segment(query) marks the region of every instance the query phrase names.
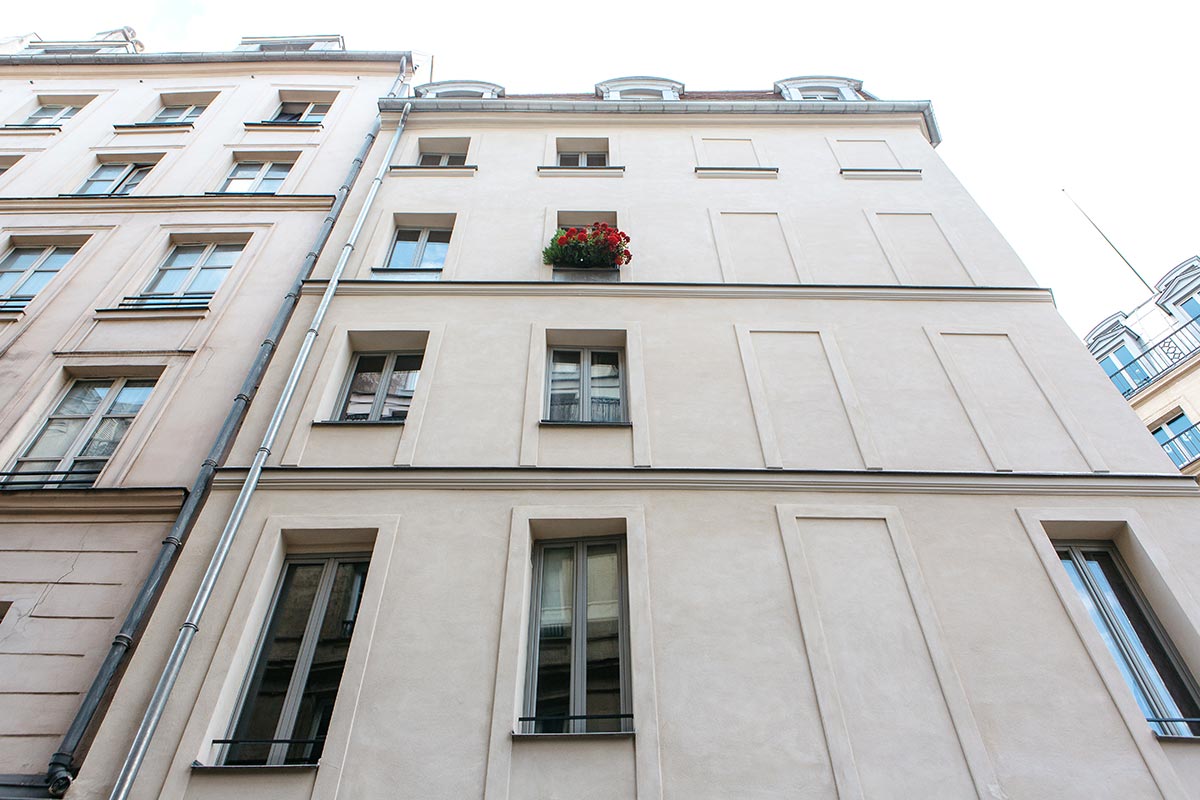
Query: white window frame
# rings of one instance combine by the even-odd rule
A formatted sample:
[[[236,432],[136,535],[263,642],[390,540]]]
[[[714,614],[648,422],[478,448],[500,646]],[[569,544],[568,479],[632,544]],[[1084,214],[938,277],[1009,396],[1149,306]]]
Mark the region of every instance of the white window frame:
[[[150,121],[154,124],[165,125],[179,125],[192,124],[208,108],[208,103],[189,104],[179,103],[163,105]],[[163,113],[173,109],[184,109],[184,113],[173,119],[162,119]]]
[[[609,167],[609,153],[606,151],[559,151],[557,155],[558,157],[558,166],[585,169],[597,169]],[[579,163],[575,165],[563,165],[563,156],[575,156]],[[604,163],[594,165],[587,162],[594,156],[599,156],[603,158]]]
[[[404,424],[410,412],[425,361],[425,353],[421,350],[401,350],[399,351],[367,351],[354,353],[347,376],[340,391],[336,421],[348,424],[368,424],[372,423],[395,424]],[[347,412],[353,380],[357,372],[357,367],[362,357],[381,357],[386,359],[372,405],[366,420],[355,420],[347,419]],[[404,419],[382,419],[381,415],[387,392],[398,358],[416,356],[421,358],[421,367],[416,370],[416,375],[411,388],[407,393],[409,403]]]
[[[287,125],[318,125],[323,123],[333,104],[334,100],[318,100],[314,101],[294,100],[283,100],[272,116],[267,122],[272,124]],[[286,105],[300,105],[305,104],[305,110],[300,114],[298,120],[280,119]],[[314,110],[320,106],[324,106],[324,111],[316,112],[319,118],[315,119],[308,119],[314,114]]]
[[[549,345],[547,349],[546,376],[544,391],[545,414],[542,422],[553,424],[624,425],[629,425],[627,364],[624,347],[610,346],[591,347],[563,345]],[[615,353],[618,358],[618,373],[621,417],[619,421],[591,421],[591,361],[593,353]],[[576,352],[580,354],[580,413],[578,420],[551,420],[550,416],[554,358],[555,352]]]
[[[418,166],[427,167],[452,167],[465,166],[466,162],[466,153],[420,152],[418,159]],[[425,164],[425,160],[430,158],[437,158],[440,163],[434,164]],[[461,159],[460,163],[454,164],[448,163],[452,159]]]
[[[59,126],[64,122],[72,118],[81,110],[83,106],[68,105],[60,105],[53,103],[42,103],[20,124],[24,126],[41,127]],[[59,109],[56,113],[50,116],[38,117],[39,112],[45,109]]]
[[[221,282],[223,284],[244,253],[245,242],[183,242],[174,243],[137,296],[127,299],[121,305],[136,307],[175,307],[195,305],[205,306],[217,292],[188,292],[189,288],[199,275],[217,248],[221,246],[236,245],[242,248],[237,260],[228,268]],[[178,247],[201,246],[205,247],[196,264],[189,268],[186,276],[178,289],[171,292],[154,292],[149,289],[155,282]],[[176,298],[179,303],[169,303],[161,302],[169,298]]]
[[[154,168],[155,163],[139,162],[122,163],[118,162],[104,162],[99,165],[80,186],[75,194],[89,196],[127,196],[131,194]],[[124,166],[123,171],[115,177],[105,180],[94,177],[102,170],[115,166]],[[108,182],[108,191],[88,192],[84,191],[90,183],[99,184],[103,182]]]
[[[288,172],[279,186],[281,190],[291,174],[291,170],[295,165],[295,161],[290,160],[270,161],[264,160],[246,159],[244,160],[235,160],[234,164],[225,178],[217,194],[252,194],[275,195],[279,192],[262,192],[258,190],[269,174],[272,166],[287,164]],[[231,192],[227,188],[235,178],[235,172],[242,166],[259,163],[260,167],[248,191]],[[241,181],[244,178],[236,178]]]
[[[355,624],[360,609],[372,554],[365,552],[287,556],[279,575],[269,612],[264,620],[249,672],[240,691],[236,711],[229,726],[227,738],[214,743],[220,745],[217,762],[225,765],[231,747],[235,745],[232,740],[250,701],[253,683],[278,611],[289,568],[299,565],[322,565],[323,569],[309,612],[303,637],[297,651],[296,662],[279,716],[272,745],[264,766],[317,763],[317,761],[287,761],[289,745],[278,741],[302,737],[293,737],[303,691],[312,667],[312,662],[320,636],[320,629],[331,598],[338,567],[347,563],[368,565],[368,572],[353,587],[355,619],[346,619],[343,624]],[[340,678],[337,695],[342,692]]]
[[[573,568],[572,636],[571,651],[569,717],[582,717],[586,715],[587,619],[587,547],[598,545],[617,545],[619,608],[618,626],[620,670],[619,734],[634,731],[633,718],[630,631],[628,556],[626,535],[615,536],[593,536],[571,539],[541,539],[533,543],[533,568],[531,584],[528,653],[523,712],[518,721],[518,733],[537,733],[536,709],[542,587],[544,556],[546,548],[574,547]],[[556,735],[587,733],[587,718],[568,719],[565,730],[550,733]]]
[[[75,245],[47,245],[41,247],[42,253],[30,266],[21,272],[20,276],[9,290],[0,293],[0,311],[22,310],[37,294],[24,295],[20,291],[21,287],[33,276],[39,272],[41,267],[57,249],[69,249],[74,251],[70,254],[73,258],[80,248]],[[7,259],[14,251],[27,249],[32,250],[39,248],[36,246],[24,246],[18,244],[8,249],[0,259],[0,263]],[[60,267],[54,274],[58,273],[64,267]]]
[[[1193,733],[1188,723],[1169,720],[1180,719],[1176,701],[1165,688],[1157,668],[1140,655],[1132,640],[1143,646],[1140,638],[1125,630],[1100,587],[1087,568],[1084,552],[1102,552],[1110,558],[1139,612],[1149,626],[1158,646],[1162,648],[1177,677],[1189,693],[1193,704],[1200,705],[1200,689],[1136,583],[1115,546],[1109,542],[1090,540],[1057,540],[1052,543],[1056,555],[1061,561],[1063,553],[1068,555],[1085,586],[1088,596],[1084,604],[1094,607],[1105,623],[1105,629],[1099,632],[1102,638],[1113,642],[1124,658],[1125,664],[1156,716],[1146,722],[1159,735],[1200,738],[1200,733]],[[1068,579],[1078,597],[1079,589]]]
[[[436,275],[439,279],[445,267],[445,262],[438,269],[421,267],[430,234],[440,232],[447,232],[453,241],[453,226],[448,228],[432,226],[415,227],[411,226],[397,226],[393,234],[387,256],[387,265],[391,263],[393,254],[401,231],[418,231],[418,238],[414,252],[413,259],[408,267],[394,267],[388,266],[378,267],[373,270],[377,277],[395,273],[409,275]],[[448,249],[450,243],[446,243]]]
[[[5,481],[4,488],[92,488],[116,452],[103,459],[91,456],[80,458],[80,453],[105,419],[113,416],[108,413],[123,388],[130,382],[150,382],[152,392],[157,379],[144,377],[89,377],[72,380],[56,398],[50,409],[42,418],[34,434],[22,448],[22,454],[14,460]],[[78,460],[101,463],[100,470],[82,474],[93,478],[88,484],[66,483],[67,475],[57,475],[37,477],[36,473],[18,473],[19,465],[25,462],[49,461],[51,457],[29,456],[29,452],[56,414],[58,407],[77,384],[91,381],[112,381],[111,386],[103,399],[87,417],[86,421],[51,471],[64,473],[73,468]],[[130,427],[122,435],[117,447],[124,441],[137,417],[145,407],[145,402],[133,415],[121,414],[115,417],[131,419]],[[57,415],[57,418],[78,419],[82,415]],[[31,482],[21,481],[21,475],[30,475],[35,479]],[[13,486],[13,478],[20,482]]]

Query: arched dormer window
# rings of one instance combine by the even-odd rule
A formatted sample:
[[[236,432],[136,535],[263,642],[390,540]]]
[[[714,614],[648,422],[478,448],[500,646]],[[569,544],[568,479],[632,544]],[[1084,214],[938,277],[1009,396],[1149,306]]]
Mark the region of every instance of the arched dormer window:
[[[1193,256],[1176,266],[1154,285],[1159,294],[1156,302],[1163,310],[1182,323],[1200,318],[1200,256]]]
[[[680,100],[680,94],[684,89],[684,85],[678,81],[662,78],[643,76],[633,76],[608,80],[597,84],[595,88],[597,97],[607,100],[675,101]]]
[[[862,82],[853,79],[831,76],[803,76],[785,79],[775,82],[774,89],[784,100],[802,102],[835,102],[858,101],[871,98],[862,92]]]
[[[481,81],[463,80],[452,80],[424,84],[415,88],[418,97],[433,99],[437,98],[444,99],[460,98],[475,99],[494,99],[503,97],[505,93],[504,87],[496,84]]]

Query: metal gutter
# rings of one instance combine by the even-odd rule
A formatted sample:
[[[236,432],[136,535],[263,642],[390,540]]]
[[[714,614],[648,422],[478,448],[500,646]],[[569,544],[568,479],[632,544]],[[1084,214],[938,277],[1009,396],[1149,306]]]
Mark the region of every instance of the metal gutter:
[[[111,793],[110,800],[125,800],[129,795],[195,636],[199,630],[199,622],[208,603],[258,483],[259,478],[295,393],[302,371],[307,363],[324,317],[336,293],[337,286],[389,168],[402,134],[409,109],[404,108],[395,131],[316,310],[291,368],[262,439],[220,536],[187,615],[181,627]],[[382,123],[378,117],[373,135]]]
[[[539,99],[535,100],[507,99],[420,98],[409,101],[414,112],[570,113],[645,114],[672,115],[696,114],[843,115],[868,115],[913,113],[922,115],[930,143],[936,147],[942,140],[930,101],[794,101],[624,101]],[[386,112],[399,110],[401,102],[384,98],[380,103],[380,110]]]
[[[280,307],[212,446],[156,559],[137,595],[97,674],[49,765],[46,777],[47,790],[52,797],[63,797],[73,781],[74,756],[96,717],[104,697],[112,690],[115,679],[154,605],[178,554],[193,527],[211,487],[215,473],[230,452],[248,409],[291,318],[304,286],[327,242],[381,128],[383,117],[377,116],[337,193],[336,198]],[[157,715],[146,733],[141,752],[132,764],[133,750],[127,760],[129,786],[135,776],[157,721]],[[400,73],[389,92],[388,97],[396,96],[404,84],[408,60],[401,60]],[[378,175],[366,205],[356,222],[353,237],[361,229],[365,213],[378,188]],[[402,121],[391,144],[381,172],[385,171],[403,128]],[[196,630],[190,614],[181,632]],[[338,267],[343,267],[350,252],[344,251]],[[137,736],[142,737],[146,724],[145,718]],[[153,701],[145,716],[149,719],[154,707]],[[336,287],[336,274],[330,285]]]

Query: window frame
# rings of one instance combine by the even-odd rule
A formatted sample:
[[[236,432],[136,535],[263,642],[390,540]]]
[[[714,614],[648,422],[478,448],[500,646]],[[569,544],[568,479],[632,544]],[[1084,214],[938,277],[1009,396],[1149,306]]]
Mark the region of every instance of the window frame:
[[[79,187],[74,194],[84,196],[128,196],[140,185],[153,169],[156,164],[152,162],[103,162],[98,165]],[[116,177],[107,181],[109,190],[100,192],[84,191],[90,183],[102,183],[101,179],[95,178],[96,174],[108,167],[119,166],[124,166],[123,171]]]
[[[628,734],[634,732],[631,654],[628,548],[626,535],[604,535],[573,538],[547,538],[534,540],[531,556],[532,569],[530,594],[526,668],[522,714],[518,718],[518,733],[560,736],[575,734]],[[619,731],[587,731],[587,608],[587,550],[589,546],[616,544],[618,569],[618,648],[620,684],[619,689]],[[574,572],[573,587],[569,711],[564,731],[537,731],[537,680],[540,655],[539,637],[545,550],[569,546],[574,548],[573,565]]]
[[[609,153],[606,151],[558,151],[557,158],[559,167],[586,169],[602,169],[609,167]],[[578,159],[578,163],[574,165],[564,164],[562,162],[564,156],[574,156]],[[604,164],[594,164],[588,163],[593,156],[602,156]]]
[[[151,119],[149,124],[166,125],[191,125],[207,109],[209,104],[203,103],[186,104],[182,103],[163,104]],[[161,119],[162,115],[170,109],[185,109],[184,113],[175,119]]]
[[[37,296],[37,292],[29,295],[22,295],[19,290],[39,271],[41,266],[59,249],[67,249],[72,250],[66,262],[51,274],[58,274],[77,254],[82,245],[44,245],[39,248],[43,251],[29,267],[22,271],[10,290],[0,292],[0,311],[21,311]],[[9,247],[0,259],[0,265],[18,250],[30,250],[39,249],[37,245],[31,246],[17,244]],[[5,270],[1,275],[16,270]]]
[[[1177,701],[1168,691],[1165,699],[1155,686],[1155,679],[1166,688],[1164,680],[1156,666],[1147,664],[1137,653],[1126,632],[1105,598],[1105,593],[1087,568],[1086,552],[1102,553],[1110,559],[1134,604],[1136,611],[1143,619],[1193,705],[1200,708],[1200,688],[1138,585],[1116,546],[1111,542],[1100,540],[1053,540],[1050,545],[1065,574],[1067,570],[1061,564],[1064,554],[1069,557],[1087,592],[1086,602],[1068,572],[1065,577],[1075,597],[1085,605],[1085,614],[1106,644],[1110,639],[1126,661],[1123,665],[1113,656],[1113,662],[1140,713],[1141,709],[1133,687],[1129,686],[1129,675],[1136,682],[1137,688],[1156,714],[1156,718],[1146,718],[1146,722],[1156,735],[1200,740],[1200,716],[1190,723],[1168,720],[1188,718],[1172,717],[1166,702],[1178,709]],[[1105,621],[1105,629],[1099,629],[1089,611],[1090,604]],[[1137,646],[1146,649],[1142,639],[1137,637]],[[1122,605],[1122,615],[1129,614]],[[1112,650],[1105,646],[1105,651],[1112,655]]]
[[[268,612],[262,622],[250,667],[243,681],[225,739],[213,740],[218,747],[216,763],[223,766],[244,766],[228,763],[229,750],[238,743],[233,738],[252,698],[251,694],[268,639],[273,630],[282,594],[287,580],[289,568],[299,565],[323,565],[323,570],[306,619],[305,632],[297,649],[296,660],[274,732],[275,736],[265,763],[257,766],[284,766],[317,764],[320,760],[292,762],[287,761],[287,752],[290,744],[281,742],[281,738],[292,739],[305,685],[311,672],[312,662],[320,636],[320,627],[332,596],[337,569],[342,564],[367,564],[367,570],[356,587],[355,619],[346,621],[356,628],[370,572],[371,552],[351,551],[345,552],[287,555],[281,566]],[[345,663],[334,699],[334,710],[344,674]],[[285,720],[288,737],[279,737],[279,733],[285,729]],[[351,647],[354,627],[346,647]]]
[[[428,225],[419,227],[403,225],[396,226],[392,235],[385,265],[373,269],[374,276],[377,280],[381,276],[396,275],[414,276],[435,275],[440,280],[448,259],[449,248],[453,240],[454,224],[447,228]],[[401,231],[418,231],[418,237],[412,260],[409,267],[390,267]],[[423,263],[430,235],[443,232],[450,234],[446,243],[447,257],[438,268],[428,268],[419,266]],[[407,277],[399,280],[412,280],[421,278]]]
[[[72,104],[59,105],[54,103],[39,103],[38,107],[19,125],[31,127],[56,127],[71,119],[82,110],[82,105],[77,106]],[[34,121],[38,113],[44,109],[59,109],[57,113],[47,117],[43,116]]]
[[[270,118],[266,120],[267,124],[314,126],[323,124],[333,104],[334,100],[281,100],[280,104]],[[300,113],[297,119],[282,119],[281,117],[284,113],[284,107],[288,105],[300,105],[305,104],[304,112]],[[316,119],[310,119],[314,114],[314,110],[320,106],[325,106],[324,110],[316,113]]]
[[[131,415],[125,414],[114,416],[131,420],[128,428],[124,431],[110,455],[102,459],[92,456],[82,458],[86,461],[101,461],[101,467],[94,472],[80,473],[93,479],[88,483],[70,482],[70,472],[80,458],[81,453],[105,419],[113,417],[110,411],[121,391],[131,382],[150,382],[151,395],[157,384],[157,378],[140,376],[96,377],[89,376],[73,378],[40,418],[33,435],[24,443],[18,456],[13,459],[0,487],[6,489],[93,488],[125,439],[150,397]],[[26,462],[50,461],[52,457],[29,456],[29,452],[39,440],[43,432],[54,418],[78,419],[81,415],[56,415],[57,410],[77,384],[91,381],[111,381],[105,396],[85,419],[84,423],[51,470],[20,473],[19,464]],[[45,475],[43,480],[13,485],[12,479],[24,475],[36,475],[46,472],[64,473],[60,475]]]
[[[459,167],[466,166],[466,153],[459,153],[437,152],[436,151],[426,152],[423,151],[418,154],[418,166],[425,167]],[[428,164],[424,163],[425,159],[435,157],[439,159],[439,163],[435,164]],[[461,163],[448,163],[452,159],[461,159]]]
[[[245,160],[235,160],[232,167],[226,175],[220,187],[214,194],[254,195],[277,196],[291,174],[291,170],[297,163],[293,160],[281,160],[275,161],[247,159]],[[233,180],[244,180],[244,178],[236,178],[234,174],[242,165],[259,164],[260,168],[253,179],[250,190],[244,191],[231,191],[227,188]],[[288,172],[281,181],[277,191],[268,192],[258,190],[269,175],[272,167],[285,164],[288,166]]]
[[[332,421],[345,424],[405,424],[412,409],[413,402],[425,363],[425,350],[410,350],[354,352],[346,377],[338,395],[337,412],[336,416]],[[363,420],[346,419],[350,396],[350,390],[361,358],[385,356],[385,362],[377,389],[367,419]],[[421,360],[404,419],[382,419],[381,415],[387,394],[387,388],[394,373],[397,359],[405,356],[419,356]]]
[[[1181,470],[1200,457],[1200,431],[1195,431],[1196,423],[1192,422],[1185,411],[1177,408],[1178,413],[1172,413],[1168,418],[1148,430],[1175,464]],[[1176,431],[1170,426],[1182,419],[1188,424],[1183,429]],[[1185,459],[1181,462],[1175,455]]]
[[[624,346],[595,346],[550,344],[547,348],[545,385],[543,394],[545,413],[541,421],[548,424],[611,425],[630,425],[630,417],[628,405],[628,370]],[[591,358],[593,353],[616,353],[618,358],[618,375],[621,417],[619,421],[591,420]],[[559,351],[580,353],[580,414],[577,420],[555,420],[550,418],[553,378],[554,354]]]
[[[221,281],[222,286],[245,252],[247,241],[178,241],[172,243],[169,251],[160,261],[140,292],[122,303],[136,307],[149,306],[157,308],[165,306],[189,306],[195,304],[206,305],[216,294],[220,287],[211,292],[188,292],[189,288],[207,265],[208,261],[218,248],[223,246],[236,245],[240,247],[237,257],[229,267],[225,269],[225,275]],[[178,248],[204,246],[203,251],[195,264],[188,268],[187,274],[178,290],[170,292],[154,292],[149,290]],[[169,298],[176,298],[179,302],[175,304],[161,302]]]

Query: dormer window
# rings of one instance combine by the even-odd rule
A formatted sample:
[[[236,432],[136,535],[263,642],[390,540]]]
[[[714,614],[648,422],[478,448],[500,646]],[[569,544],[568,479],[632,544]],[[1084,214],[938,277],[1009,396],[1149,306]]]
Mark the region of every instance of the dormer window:
[[[836,102],[859,101],[865,99],[861,89],[862,82],[853,79],[830,76],[808,76],[779,80],[774,85],[775,92],[787,101],[804,102]]]
[[[418,97],[429,99],[497,99],[503,97],[505,93],[504,87],[496,84],[479,81],[453,80],[424,84],[415,88]]]
[[[248,51],[278,53],[318,51],[345,51],[345,45],[342,35],[320,35],[318,36],[284,37],[247,37],[242,39],[235,51]]]
[[[677,81],[663,78],[637,76],[631,77],[611,79],[597,84],[595,88],[597,97],[607,100],[662,101],[678,101],[685,85]]]

